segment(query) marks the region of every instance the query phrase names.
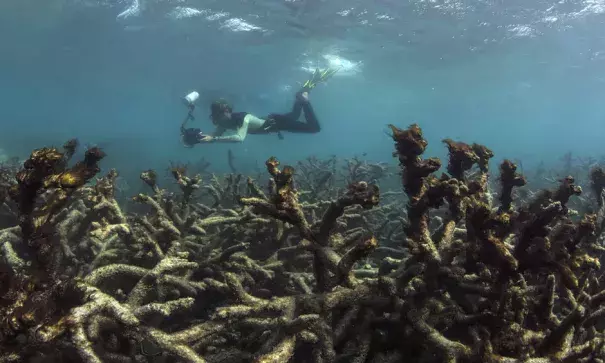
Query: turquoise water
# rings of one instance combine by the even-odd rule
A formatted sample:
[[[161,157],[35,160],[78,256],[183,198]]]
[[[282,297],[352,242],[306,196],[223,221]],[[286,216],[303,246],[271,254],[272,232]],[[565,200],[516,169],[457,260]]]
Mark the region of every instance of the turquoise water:
[[[242,171],[274,155],[286,162],[314,155],[348,157],[365,153],[370,160],[391,161],[392,141],[383,133],[388,122],[404,127],[413,122],[419,123],[430,143],[429,154],[445,156],[441,138],[484,143],[496,152],[496,161],[504,157],[521,159],[527,167],[542,160],[555,164],[567,150],[581,156],[601,156],[605,124],[605,40],[602,32],[605,9],[604,0],[566,1],[378,1],[264,0],[258,1],[144,0],[130,1],[54,0],[4,0],[0,6],[0,119],[2,123],[0,146],[5,154],[25,157],[31,149],[50,144],[60,145],[71,136],[104,147],[109,157],[102,164],[135,175],[145,168],[165,168],[170,161],[194,161],[203,157],[212,162],[215,171],[228,171],[226,152],[231,148]],[[194,89],[202,94],[193,126],[210,131],[205,103],[218,96],[229,98],[237,109],[260,115],[289,110],[296,89],[314,67],[342,66],[341,71],[327,83],[312,91],[311,99],[322,124],[320,135],[286,135],[284,140],[269,136],[249,135],[243,144],[199,145],[192,149],[183,148],[179,141],[179,125],[187,111],[179,98]]]

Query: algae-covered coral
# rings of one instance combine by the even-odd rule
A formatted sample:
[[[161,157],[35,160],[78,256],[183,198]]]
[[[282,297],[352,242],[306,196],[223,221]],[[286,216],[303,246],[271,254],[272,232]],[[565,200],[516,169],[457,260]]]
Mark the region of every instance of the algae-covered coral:
[[[94,148],[86,151],[84,160],[68,167],[77,143],[67,143],[62,151],[51,147],[35,150],[10,182],[2,184],[6,210],[14,212],[14,225],[0,231],[0,362],[534,362],[601,362],[605,357],[603,338],[605,292],[601,280],[603,212],[578,216],[566,204],[583,192],[571,176],[561,180],[557,189],[543,191],[524,204],[515,199],[515,190],[527,183],[513,162],[506,160],[500,164],[498,191],[492,191],[489,165],[494,153],[483,145],[444,140],[450,154],[445,174],[435,176],[442,165],[438,158],[423,159],[427,143],[418,124],[405,129],[391,127],[406,203],[394,192],[380,192],[375,180],[389,172],[383,164],[366,165],[355,158],[347,164],[347,185],[336,185],[334,160],[321,161],[312,158],[297,165],[305,172],[298,176],[295,169],[269,157],[265,166],[271,182],[263,189],[253,179],[234,176],[209,182],[176,164],[170,171],[180,193],[169,193],[153,169],[141,172],[141,181],[150,189],[131,198],[143,208],[137,213],[123,211],[115,196],[116,170],[97,176],[104,152]],[[600,194],[599,171],[593,172],[593,190]],[[199,198],[209,192],[211,203]]]

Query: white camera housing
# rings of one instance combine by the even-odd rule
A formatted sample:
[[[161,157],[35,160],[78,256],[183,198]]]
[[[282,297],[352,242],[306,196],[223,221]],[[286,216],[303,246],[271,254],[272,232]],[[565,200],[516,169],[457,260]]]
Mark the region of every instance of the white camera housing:
[[[183,100],[187,107],[188,106],[193,106],[195,103],[199,98],[199,93],[196,91],[192,91],[183,98]]]

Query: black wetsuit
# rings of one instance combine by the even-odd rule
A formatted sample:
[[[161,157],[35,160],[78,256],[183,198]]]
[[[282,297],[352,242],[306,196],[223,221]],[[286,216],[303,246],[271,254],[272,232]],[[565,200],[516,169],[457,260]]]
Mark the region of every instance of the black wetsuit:
[[[248,134],[264,134],[283,131],[294,133],[320,133],[321,127],[314,111],[309,101],[301,101],[297,98],[290,113],[284,114],[271,114],[265,118],[267,123],[268,123],[267,128],[259,130],[249,130]],[[306,122],[302,122],[298,120],[302,112],[304,112]]]

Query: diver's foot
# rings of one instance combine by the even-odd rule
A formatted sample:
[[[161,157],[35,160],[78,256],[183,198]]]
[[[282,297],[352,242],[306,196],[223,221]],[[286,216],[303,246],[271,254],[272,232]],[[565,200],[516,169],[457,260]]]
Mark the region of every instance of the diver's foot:
[[[308,90],[303,89],[296,94],[296,99],[300,102],[309,102],[309,95]]]

